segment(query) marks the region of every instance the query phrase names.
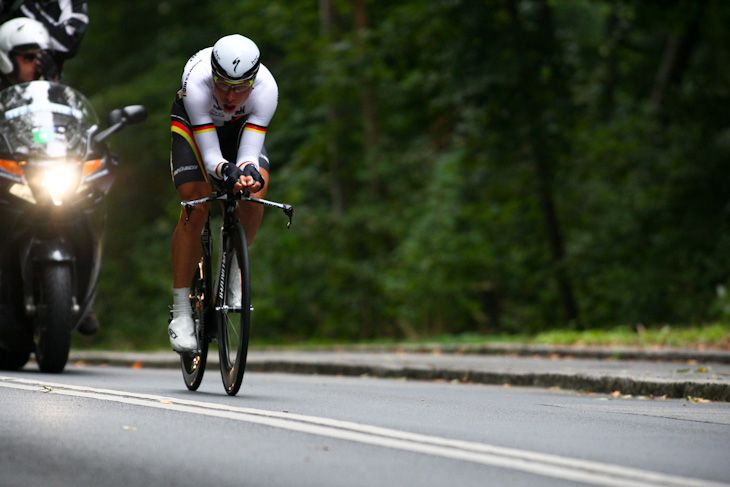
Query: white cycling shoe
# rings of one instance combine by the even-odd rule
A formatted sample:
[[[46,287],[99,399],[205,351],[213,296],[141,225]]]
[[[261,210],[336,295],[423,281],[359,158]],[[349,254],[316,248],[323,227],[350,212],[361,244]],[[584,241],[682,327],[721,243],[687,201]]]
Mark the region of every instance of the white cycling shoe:
[[[181,314],[172,319],[168,327],[168,331],[172,348],[177,352],[193,352],[198,350],[197,340],[195,334],[195,327],[193,319],[190,315]]]

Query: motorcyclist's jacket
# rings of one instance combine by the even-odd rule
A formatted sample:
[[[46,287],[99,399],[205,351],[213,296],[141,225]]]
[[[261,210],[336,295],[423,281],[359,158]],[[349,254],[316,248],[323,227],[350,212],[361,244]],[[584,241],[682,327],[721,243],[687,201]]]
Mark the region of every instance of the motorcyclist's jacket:
[[[264,142],[266,131],[278,105],[278,87],[272,74],[262,63],[253,84],[252,90],[246,102],[233,114],[225,113],[214,96],[214,84],[211,63],[212,47],[201,50],[191,57],[185,66],[182,77],[182,87],[177,95],[182,99],[192,127],[194,138],[207,172],[221,180],[220,165],[225,162],[232,162],[241,167],[248,161],[257,166]],[[236,161],[226,161],[222,154],[216,128],[238,121],[246,116],[240,140]]]
[[[51,38],[51,46],[54,52],[54,57],[60,69],[64,61],[74,56],[78,51],[89,22],[87,0],[39,0],[37,1],[26,1],[15,11],[14,16],[25,16],[41,22],[46,28]],[[5,4],[12,3],[11,0],[5,0]]]

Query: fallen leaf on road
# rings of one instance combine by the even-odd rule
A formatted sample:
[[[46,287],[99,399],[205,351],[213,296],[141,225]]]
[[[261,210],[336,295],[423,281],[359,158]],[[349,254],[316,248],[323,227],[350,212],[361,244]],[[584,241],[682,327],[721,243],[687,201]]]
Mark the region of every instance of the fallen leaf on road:
[[[617,390],[610,393],[611,396],[614,397],[619,397],[621,396],[621,392]]]
[[[130,426],[123,426],[123,429],[129,431],[136,431],[137,429],[136,427]]]
[[[686,399],[688,402],[697,403],[707,403],[711,402],[710,400],[702,398],[690,396],[687,396]]]
[[[709,372],[709,368],[705,367],[701,367],[696,370],[697,373],[707,373]]]
[[[138,362],[134,362],[131,366],[131,368],[135,369],[139,369],[143,368],[143,364],[141,362],[137,361]]]

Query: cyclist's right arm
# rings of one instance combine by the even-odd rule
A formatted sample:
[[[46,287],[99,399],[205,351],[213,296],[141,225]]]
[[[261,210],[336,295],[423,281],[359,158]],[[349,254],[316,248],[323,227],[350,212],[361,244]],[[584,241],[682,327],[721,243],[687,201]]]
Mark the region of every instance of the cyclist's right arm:
[[[186,110],[189,116],[195,141],[200,153],[205,168],[208,173],[219,179],[223,176],[220,172],[221,166],[226,161],[222,154],[218,137],[214,123],[209,113],[210,108],[212,104],[212,93],[210,90],[204,91],[199,89],[191,91],[189,86],[187,94],[183,99]]]
[[[216,130],[210,111],[214,104],[211,75],[208,49],[201,50],[189,60],[185,67],[182,78],[183,88],[182,100],[189,118],[195,141],[207,173],[212,175],[218,179],[223,179],[223,175],[220,171],[222,166],[226,161],[222,154]]]

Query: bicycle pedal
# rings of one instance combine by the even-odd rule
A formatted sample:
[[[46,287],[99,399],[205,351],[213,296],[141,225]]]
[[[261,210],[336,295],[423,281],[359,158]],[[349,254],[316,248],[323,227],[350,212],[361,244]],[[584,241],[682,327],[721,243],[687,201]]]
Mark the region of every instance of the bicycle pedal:
[[[193,358],[199,356],[201,352],[200,350],[197,350],[193,351],[176,351],[177,354],[181,356],[187,356],[191,358]]]

